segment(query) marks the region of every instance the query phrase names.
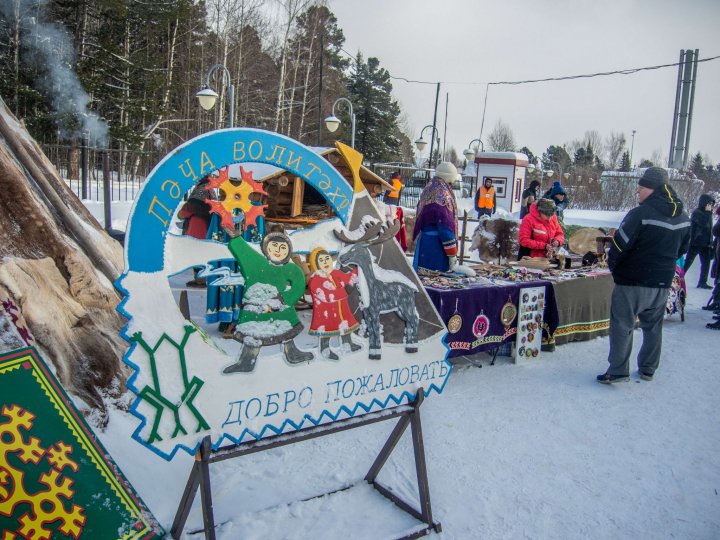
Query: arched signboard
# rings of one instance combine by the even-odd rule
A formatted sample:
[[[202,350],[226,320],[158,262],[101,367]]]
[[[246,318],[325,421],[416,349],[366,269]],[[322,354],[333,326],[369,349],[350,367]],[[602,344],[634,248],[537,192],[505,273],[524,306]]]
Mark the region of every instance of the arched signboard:
[[[450,372],[443,324],[395,240],[393,225],[384,222],[356,175],[362,156],[343,144],[338,147],[356,179],[351,186],[330,163],[309,148],[277,133],[251,129],[228,129],[204,134],[175,149],[154,168],[133,205],[126,238],[125,271],[115,284],[125,296],[118,309],[129,321],[122,335],[132,344],[124,360],[135,370],[127,385],[137,396],[131,411],[142,420],[133,437],[165,459],[171,459],[179,447],[193,454],[203,437],[210,436],[213,448],[287,432],[396,405],[413,398],[421,387],[428,394],[441,391]],[[243,164],[250,171],[258,163],[283,169],[305,181],[325,197],[336,216],[309,229],[289,233],[269,232],[258,243],[238,237],[224,243],[173,234],[173,221],[186,193],[205,177],[215,175],[228,165]],[[210,268],[209,260],[234,259],[237,270],[228,279],[243,291],[234,339],[225,340],[202,324],[202,312],[187,321],[180,312],[169,279],[191,268]],[[312,274],[306,275],[288,257],[299,252],[308,257]],[[312,298],[312,312],[298,312],[294,305],[300,297]],[[253,180],[243,172],[240,182]]]

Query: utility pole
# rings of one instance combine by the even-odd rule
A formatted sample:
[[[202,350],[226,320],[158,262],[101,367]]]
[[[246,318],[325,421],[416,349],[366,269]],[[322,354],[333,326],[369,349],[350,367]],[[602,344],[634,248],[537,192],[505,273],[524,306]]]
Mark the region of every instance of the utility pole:
[[[429,167],[432,168],[433,153],[434,139],[435,134],[438,133],[436,130],[437,112],[439,96],[440,86],[440,82],[437,83],[436,94],[435,107],[434,112],[433,125],[432,123],[433,131],[431,137],[430,150],[429,163]]]
[[[446,104],[444,124],[443,143],[442,160],[444,161],[446,158],[446,153],[447,131],[447,123],[448,109],[449,97],[449,93],[446,93]]]
[[[668,160],[668,167],[681,169],[687,166],[694,97],[699,49],[691,50],[680,50],[680,56],[673,123],[670,152]]]
[[[320,147],[322,138],[322,101],[323,79],[323,53],[324,49],[323,42],[323,35],[321,31],[319,45],[320,49],[319,54],[319,79],[318,102],[318,114],[317,137],[317,146]]]

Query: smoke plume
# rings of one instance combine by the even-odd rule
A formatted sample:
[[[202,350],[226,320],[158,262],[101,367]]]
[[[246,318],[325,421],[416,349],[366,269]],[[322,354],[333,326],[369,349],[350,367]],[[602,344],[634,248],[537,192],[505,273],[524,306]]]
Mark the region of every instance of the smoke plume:
[[[37,87],[49,100],[55,114],[55,120],[64,138],[77,138],[87,135],[91,146],[106,147],[108,142],[108,125],[97,113],[89,109],[90,98],[82,86],[74,70],[75,57],[71,39],[65,29],[56,24],[42,21],[47,0],[0,0],[0,11],[8,21],[15,21],[19,14],[21,31],[21,59],[24,64],[38,67],[42,73],[35,83]]]

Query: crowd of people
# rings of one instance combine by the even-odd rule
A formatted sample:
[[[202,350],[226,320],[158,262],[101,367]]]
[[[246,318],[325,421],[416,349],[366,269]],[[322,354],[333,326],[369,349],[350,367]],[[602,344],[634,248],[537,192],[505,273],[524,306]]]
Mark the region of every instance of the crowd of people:
[[[605,373],[597,376],[599,383],[608,384],[628,380],[634,329],[638,326],[642,330],[643,342],[637,357],[638,372],[641,379],[651,381],[659,364],[662,341],[662,327],[670,289],[680,260],[679,272],[686,272],[698,257],[701,265],[698,289],[712,289],[712,295],[705,308],[714,312],[715,321],[707,324],[707,328],[720,330],[720,208],[714,210],[718,217],[714,225],[712,216],[716,201],[710,194],[703,194],[689,219],[682,202],[669,183],[667,171],[659,167],[649,167],[638,182],[638,206],[628,212],[613,236],[607,258],[615,285],[611,298],[609,366]],[[457,215],[454,194],[444,177],[455,177],[451,164],[438,165],[436,176],[421,194],[414,235],[419,240],[415,255],[415,267],[444,271],[453,269],[457,255]],[[518,260],[524,256],[556,258],[559,249],[565,242],[562,225],[563,213],[570,201],[560,182],[556,182],[538,199],[539,182],[533,180],[521,196],[521,222],[518,237],[519,247]],[[486,180],[477,190],[474,200],[479,219],[495,212],[495,199],[491,181]],[[714,278],[714,287],[707,283],[709,274]]]

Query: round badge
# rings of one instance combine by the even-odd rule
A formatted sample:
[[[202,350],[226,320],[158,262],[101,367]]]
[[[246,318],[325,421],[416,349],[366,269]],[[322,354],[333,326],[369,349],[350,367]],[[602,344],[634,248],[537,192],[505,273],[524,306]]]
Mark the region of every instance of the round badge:
[[[537,357],[539,353],[538,349],[536,348],[532,350],[532,355],[533,357]]]
[[[489,330],[490,322],[487,316],[482,313],[476,317],[473,326],[473,333],[475,336],[480,338],[485,336]]]
[[[448,319],[447,327],[449,332],[453,334],[458,332],[462,326],[462,319],[461,315],[456,313]]]
[[[505,327],[509,327],[515,319],[517,315],[517,309],[509,297],[507,302],[503,306],[501,313],[501,322]]]
[[[528,302],[529,298],[529,296],[526,292],[522,297],[523,302]]]
[[[525,347],[523,346],[521,346],[518,351],[518,355],[521,356],[523,356],[525,351]]]

